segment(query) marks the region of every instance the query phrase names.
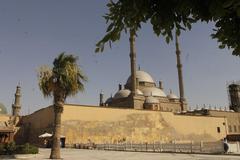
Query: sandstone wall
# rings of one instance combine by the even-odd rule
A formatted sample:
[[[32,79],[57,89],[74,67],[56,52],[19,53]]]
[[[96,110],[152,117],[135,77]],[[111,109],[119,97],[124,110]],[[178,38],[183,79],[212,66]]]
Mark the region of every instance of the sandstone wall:
[[[226,126],[228,135],[229,134],[240,134],[240,113],[238,112],[222,111],[218,110],[220,111],[214,110],[209,110],[209,113],[211,116],[226,117],[228,124]]]
[[[179,115],[175,115],[171,112],[148,111],[144,110],[125,109],[107,108],[86,106],[68,105],[64,105],[64,112],[62,116],[62,134],[66,136],[66,143],[69,144],[88,142],[88,140],[97,143],[112,142],[112,143],[120,141],[146,142],[163,141],[168,142],[174,140],[183,141],[187,141],[191,140],[196,141],[214,141],[219,140],[226,136],[226,132],[224,124],[226,118],[220,117],[187,116]],[[221,130],[218,134],[217,126]]]
[[[197,116],[192,116],[176,115],[171,112],[149,111],[143,110],[108,108],[93,106],[69,105],[65,105],[63,114],[62,115],[62,133],[66,138],[66,144],[85,143],[89,142],[89,140],[96,143],[102,143],[107,142],[116,143],[122,141],[130,141],[139,143],[142,142],[146,142],[150,143],[158,141],[167,142],[175,140],[180,141],[216,141],[226,137],[226,131],[224,123],[226,123],[226,119],[223,117]],[[52,107],[47,107],[35,112],[30,115],[22,117],[20,130],[18,136],[22,141],[25,137],[25,141],[33,143],[38,143],[38,136],[45,131],[52,133],[53,121],[54,116]],[[219,127],[220,133],[218,133],[217,127]]]
[[[40,141],[39,140],[38,136],[44,133],[45,131],[49,133],[52,133],[53,129],[54,115],[53,109],[50,105],[49,107],[43,108],[29,115],[21,117],[18,127],[19,127],[19,129],[17,133],[16,138],[17,143],[24,143],[29,142],[35,144],[36,144]]]

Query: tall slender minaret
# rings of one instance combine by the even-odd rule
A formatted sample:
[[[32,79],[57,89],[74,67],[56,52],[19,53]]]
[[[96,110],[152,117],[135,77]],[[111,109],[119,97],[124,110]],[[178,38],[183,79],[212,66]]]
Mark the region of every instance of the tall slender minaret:
[[[20,102],[21,92],[21,88],[19,84],[16,89],[15,97],[14,104],[12,104],[12,115],[15,116],[19,116],[20,114],[21,106]]]
[[[104,94],[102,90],[101,91],[99,95],[99,106],[104,106],[103,97],[104,99]]]
[[[129,37],[130,45],[130,55],[131,71],[131,96],[135,96],[136,94],[136,59],[135,44],[135,35],[133,30],[131,28],[130,33],[130,39]]]
[[[178,72],[179,88],[180,98],[181,108],[182,112],[185,108],[184,107],[185,98],[184,97],[184,86],[183,81],[182,70],[182,66],[180,57],[181,51],[180,53],[178,38],[177,33],[175,33],[176,45],[176,49],[177,65]]]

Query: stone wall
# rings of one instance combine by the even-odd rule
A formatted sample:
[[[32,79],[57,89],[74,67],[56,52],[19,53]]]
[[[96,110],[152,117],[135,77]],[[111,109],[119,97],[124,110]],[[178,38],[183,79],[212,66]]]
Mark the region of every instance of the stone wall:
[[[240,113],[238,112],[224,111],[218,110],[220,111],[216,110],[209,110],[209,114],[212,116],[222,117],[226,117],[228,124],[226,124],[227,135],[228,134],[240,134]]]
[[[89,140],[96,143],[103,143],[108,142],[115,143],[123,141],[130,141],[138,143],[145,142],[157,142],[155,141],[169,142],[174,140],[181,141],[216,141],[225,137],[226,133],[225,126],[222,124],[226,121],[224,117],[191,116],[177,115],[171,112],[150,111],[144,110],[110,108],[93,106],[71,105],[64,105],[64,111],[62,115],[62,135],[66,136],[66,144],[85,143],[89,142]],[[37,137],[45,131],[51,132],[53,121],[53,110],[51,107],[47,107],[22,118],[22,124],[27,130],[24,136],[28,136],[28,141],[37,143]],[[219,127],[220,133],[218,133],[217,127]]]
[[[96,143],[112,142],[112,143],[125,140],[127,141],[140,142],[151,142],[158,141],[167,142],[175,140],[182,141],[187,141],[191,140],[196,141],[216,141],[226,137],[226,132],[224,124],[226,118],[196,116],[190,116],[176,115],[171,112],[166,112],[152,111],[128,109],[104,108],[87,106],[65,105],[64,112],[62,118],[62,134],[67,137],[66,142],[70,144],[77,143],[86,143],[90,140]],[[220,130],[220,134],[217,130],[218,126]]]
[[[49,107],[43,108],[29,115],[21,117],[21,118],[18,125],[19,129],[16,135],[16,139],[17,143],[24,143],[29,142],[34,144],[38,144],[39,140],[38,136],[44,133],[45,132],[52,133],[53,131],[54,114],[52,105],[51,107],[50,105]]]

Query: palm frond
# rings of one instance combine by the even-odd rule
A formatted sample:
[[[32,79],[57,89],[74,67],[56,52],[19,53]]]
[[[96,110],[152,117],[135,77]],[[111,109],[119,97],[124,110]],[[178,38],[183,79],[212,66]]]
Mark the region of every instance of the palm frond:
[[[52,70],[47,66],[41,66],[38,70],[38,83],[39,87],[42,92],[44,96],[44,97],[48,97],[52,96],[52,92],[54,89],[53,78],[52,74]]]
[[[84,84],[87,80],[87,78],[84,74],[83,72],[77,64],[78,57],[76,57],[72,55],[67,55],[63,52],[56,58],[54,60],[52,69],[46,66],[43,66],[39,68],[38,75],[39,87],[45,97],[54,96],[60,93],[63,97],[72,96],[76,95],[80,90],[80,92],[84,91]]]

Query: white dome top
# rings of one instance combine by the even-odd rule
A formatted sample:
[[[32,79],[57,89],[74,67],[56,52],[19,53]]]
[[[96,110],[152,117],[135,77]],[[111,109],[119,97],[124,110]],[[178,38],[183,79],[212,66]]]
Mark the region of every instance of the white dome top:
[[[152,104],[158,104],[159,102],[160,101],[156,98],[151,96],[148,96],[147,98],[146,96],[145,103]]]
[[[166,96],[170,99],[178,99],[178,98],[170,89],[170,93]]]
[[[125,98],[129,96],[131,92],[130,90],[126,89],[121,89],[123,90],[119,90],[114,96],[114,99]]]
[[[136,72],[136,79],[137,77],[139,82],[144,82],[155,83],[152,77],[146,72],[139,70],[137,71]],[[131,83],[131,77],[130,75],[127,81],[127,84]]]
[[[142,90],[142,91],[145,97],[146,96],[153,96],[162,97],[166,97],[166,95],[161,89],[154,87],[148,87],[143,89]]]

